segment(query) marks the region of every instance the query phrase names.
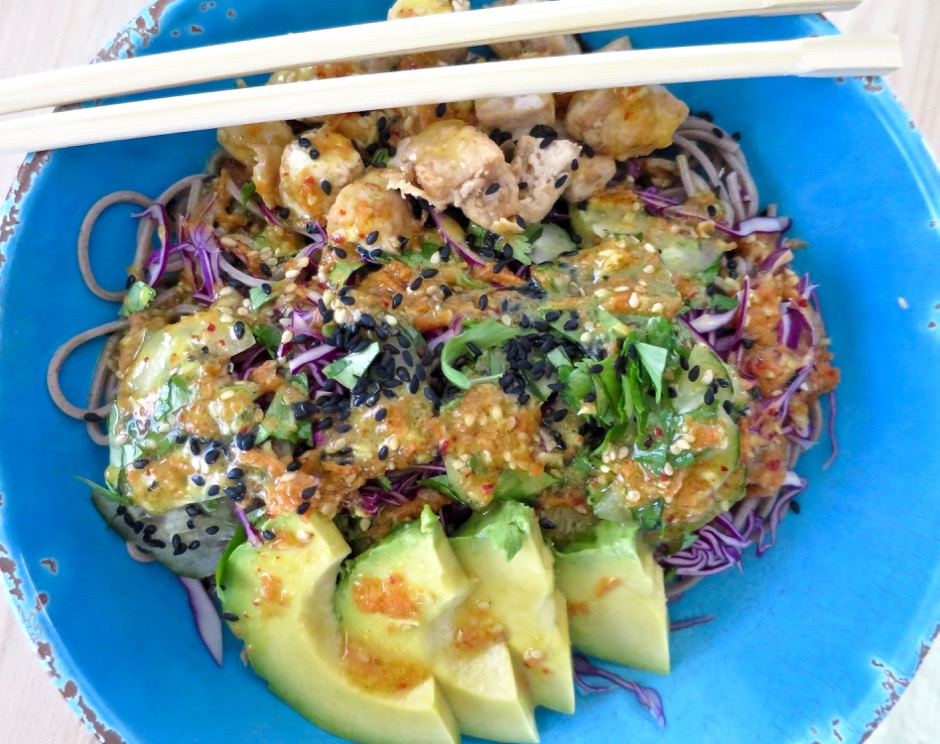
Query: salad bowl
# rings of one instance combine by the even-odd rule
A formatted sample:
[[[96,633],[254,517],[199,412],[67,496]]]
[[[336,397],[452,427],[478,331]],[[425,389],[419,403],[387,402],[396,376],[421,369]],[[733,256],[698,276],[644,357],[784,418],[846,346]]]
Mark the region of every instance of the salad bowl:
[[[834,427],[839,455],[826,467],[834,442],[825,441],[799,461],[798,471],[811,482],[795,513],[779,527],[776,546],[758,559],[751,550],[741,568],[703,581],[669,609],[675,622],[712,614],[716,619],[672,634],[673,673],[667,677],[632,671],[628,676],[660,692],[668,722],[664,729],[622,692],[579,696],[574,717],[540,710],[538,723],[545,743],[632,738],[644,742],[862,741],[877,727],[915,672],[940,629],[940,520],[932,474],[940,465],[932,434],[940,417],[940,398],[930,380],[940,361],[940,178],[935,164],[903,109],[880,80],[763,79],[672,86],[695,112],[707,111],[727,130],[739,132],[764,201],[795,219],[793,235],[810,243],[795,262],[816,284],[842,378]],[[114,308],[87,292],[70,248],[86,211],[102,195],[122,188],[155,195],[177,179],[200,170],[215,144],[213,131],[62,150],[29,156],[0,210],[0,571],[19,616],[59,690],[101,741],[152,744],[174,737],[190,742],[337,742],[273,696],[239,658],[240,643],[226,631],[224,663],[220,669],[201,645],[180,583],[168,571],[129,560],[120,539],[104,527],[77,476],[95,478],[107,458],[48,398],[43,375],[54,348],[78,331],[113,319]],[[381,0],[329,3],[161,0],[122,29],[100,56],[105,59],[381,19],[387,7]],[[837,33],[823,18],[799,17],[700,23],[638,30],[630,34],[637,48],[779,39]],[[92,258],[97,275],[118,285],[133,249],[134,229],[129,208],[109,210],[96,229]],[[75,354],[62,374],[65,393],[78,400],[98,350],[86,347]],[[595,49],[613,37],[613,33],[587,35]],[[220,89],[222,82],[192,89]]]

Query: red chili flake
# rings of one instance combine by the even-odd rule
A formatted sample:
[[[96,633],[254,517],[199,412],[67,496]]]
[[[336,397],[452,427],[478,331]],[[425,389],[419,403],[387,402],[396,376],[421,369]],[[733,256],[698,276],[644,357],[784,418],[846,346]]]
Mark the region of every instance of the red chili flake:
[[[223,340],[220,340],[219,343],[220,346],[225,346],[226,344],[227,343]]]
[[[494,488],[494,484],[484,484],[482,487],[482,491],[487,494],[491,493],[492,492]]]
[[[215,325],[211,323],[207,326],[207,330],[210,332],[214,332],[216,329]]]
[[[797,305],[802,308],[805,308],[809,306],[809,304],[807,300],[803,298],[799,298],[801,299],[797,300]]]
[[[659,437],[663,436],[663,431],[661,427],[657,427],[654,431],[654,436]]]
[[[444,440],[441,445],[440,448],[441,454],[442,456],[446,456],[447,451],[449,443],[448,440]]]
[[[721,471],[724,472],[728,472],[729,468],[726,466],[721,465]]]
[[[781,465],[781,459],[774,459],[767,464],[768,469],[775,472],[778,471]]]

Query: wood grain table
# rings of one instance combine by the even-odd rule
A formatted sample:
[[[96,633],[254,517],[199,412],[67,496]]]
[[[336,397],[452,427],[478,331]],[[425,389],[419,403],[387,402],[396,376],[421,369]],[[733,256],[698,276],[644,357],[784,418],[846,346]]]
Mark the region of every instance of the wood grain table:
[[[87,61],[93,56],[109,34],[134,15],[143,0],[0,0],[0,78]],[[6,602],[0,599],[0,744],[90,744],[96,740],[70,711],[46,676]],[[900,32],[903,41],[906,67],[890,80],[893,87],[933,146],[934,152],[940,152],[940,44],[936,43],[940,26],[940,0],[867,0],[863,7],[835,19],[847,31]],[[907,693],[870,740],[871,744],[935,744],[940,738],[940,652],[934,651],[929,656]],[[0,190],[5,192],[14,175],[20,158],[0,155]]]

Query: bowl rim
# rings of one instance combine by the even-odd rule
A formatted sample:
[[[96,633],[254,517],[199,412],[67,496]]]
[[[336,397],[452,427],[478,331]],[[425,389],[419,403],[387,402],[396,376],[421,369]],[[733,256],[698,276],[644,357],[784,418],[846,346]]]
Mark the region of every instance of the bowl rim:
[[[107,744],[127,744],[127,740],[101,711],[108,711],[110,707],[91,685],[81,689],[75,679],[84,675],[74,665],[55,627],[43,609],[48,597],[36,588],[31,571],[23,560],[18,560],[18,549],[0,518],[0,573],[15,617],[34,648],[50,679],[76,716],[97,739]],[[940,231],[940,153],[934,154],[920,129],[888,83],[883,78],[865,78],[866,89],[890,94],[877,96],[871,107],[905,160],[931,212],[931,227]],[[162,24],[165,17],[197,0],[155,0],[120,27],[92,59],[89,64],[133,57],[139,52],[146,54],[150,41],[163,33]],[[4,249],[19,231],[21,206],[53,155],[50,150],[27,155],[0,207],[0,275],[6,260]],[[883,705],[876,710],[861,739],[865,741],[880,725],[895,706],[909,684],[904,679],[887,689]],[[932,632],[927,628],[913,670],[906,680],[913,679],[933,645],[940,637],[939,624]],[[838,28],[822,14],[804,16],[818,36],[840,34]],[[4,504],[0,487],[0,510]]]

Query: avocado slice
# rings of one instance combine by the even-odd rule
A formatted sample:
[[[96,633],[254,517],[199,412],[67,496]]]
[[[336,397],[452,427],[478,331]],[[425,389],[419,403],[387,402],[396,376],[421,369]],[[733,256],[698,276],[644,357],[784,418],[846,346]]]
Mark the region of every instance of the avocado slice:
[[[521,666],[535,703],[568,714],[575,710],[572,662],[565,597],[555,586],[552,554],[543,539],[535,512],[524,504],[508,500],[489,513],[474,515],[449,541],[462,567],[477,583],[476,598],[488,606],[506,630],[508,646]]]
[[[497,619],[475,595],[473,586],[453,552],[436,515],[427,507],[419,520],[406,523],[350,563],[336,594],[336,609],[349,643],[384,667],[428,668],[438,681],[463,733],[499,741],[533,742],[539,740],[533,714],[534,705],[521,680],[505,643]]]
[[[590,655],[628,666],[664,674],[669,674],[669,626],[662,568],[655,562],[650,547],[637,538],[638,525],[601,521],[592,531],[556,553],[555,567],[558,584],[567,597],[571,639],[574,645]]]
[[[398,689],[370,688],[361,681],[363,670],[375,672],[345,641],[333,611],[333,594],[341,563],[350,549],[333,523],[313,513],[306,520],[292,514],[268,522],[263,528],[274,532],[276,537],[257,549],[245,543],[235,549],[221,568],[219,592],[226,616],[237,618],[229,624],[235,634],[243,639],[252,668],[269,682],[272,691],[316,725],[337,735],[369,744],[456,744],[460,739],[456,721],[433,677],[419,669],[400,670]]]

